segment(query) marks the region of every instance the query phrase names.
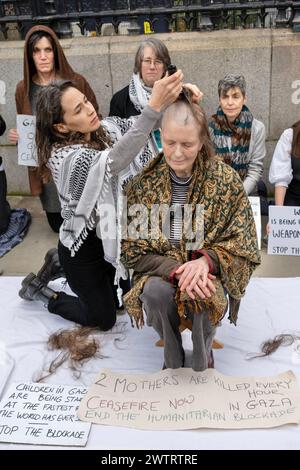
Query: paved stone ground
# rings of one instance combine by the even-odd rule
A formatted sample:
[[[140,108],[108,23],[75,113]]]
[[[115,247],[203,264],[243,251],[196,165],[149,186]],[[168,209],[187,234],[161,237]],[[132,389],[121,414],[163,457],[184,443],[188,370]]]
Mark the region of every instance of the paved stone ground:
[[[25,275],[31,272],[36,273],[39,269],[44,260],[44,256],[47,250],[57,245],[58,236],[51,229],[48,224],[44,213],[41,206],[39,198],[32,197],[12,196],[8,198],[12,208],[23,207],[28,209],[32,216],[32,223],[27,234],[22,243],[13,248],[10,252],[0,259],[0,270],[3,269],[3,275],[10,276],[16,276]],[[254,276],[259,277],[300,277],[300,257],[284,256],[275,256],[267,255],[266,251],[266,247],[262,246],[262,263],[255,271]],[[262,217],[262,221],[263,231],[266,224],[266,217]]]

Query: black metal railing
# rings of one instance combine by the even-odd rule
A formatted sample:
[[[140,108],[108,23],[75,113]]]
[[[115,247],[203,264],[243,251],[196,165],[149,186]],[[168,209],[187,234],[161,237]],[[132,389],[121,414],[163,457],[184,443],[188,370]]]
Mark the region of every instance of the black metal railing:
[[[33,0],[0,0],[0,28],[6,40],[8,36],[9,23],[16,23],[22,38],[31,26],[38,23],[50,25],[57,33],[59,37],[72,37],[72,22],[79,26],[81,34],[85,35],[89,31],[95,31],[99,34],[104,23],[111,23],[117,33],[120,22],[125,21],[129,22],[128,32],[132,34],[148,32],[189,31],[207,31],[221,29],[252,28],[281,27],[287,28],[291,27],[295,31],[300,31],[300,1],[262,0],[258,1],[248,0],[225,0],[221,1],[215,0],[92,0],[47,0],[43,1]]]

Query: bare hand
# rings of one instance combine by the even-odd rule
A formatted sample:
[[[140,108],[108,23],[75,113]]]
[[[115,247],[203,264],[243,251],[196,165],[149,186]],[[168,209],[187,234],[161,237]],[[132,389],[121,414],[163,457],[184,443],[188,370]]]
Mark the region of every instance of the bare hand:
[[[155,82],[153,88],[151,97],[148,103],[150,107],[159,112],[166,107],[174,102],[177,98],[182,90],[182,83],[183,75],[181,70],[179,70],[171,76],[166,76],[159,80]]]
[[[10,143],[15,144],[17,144],[19,137],[19,135],[16,128],[12,128],[11,130],[10,128],[8,135],[9,135],[9,139]]]
[[[203,94],[199,88],[194,84],[189,83],[185,83],[184,86],[184,88],[186,88],[191,91],[192,95],[192,101],[197,104],[199,104],[203,97]]]
[[[195,300],[196,296],[196,295],[202,299],[203,300],[211,296],[206,294],[216,293],[215,292],[216,290],[214,285],[212,281],[217,277],[210,273],[208,273],[207,278],[207,283],[205,288],[203,288],[203,286],[202,281],[197,282],[197,283],[194,288],[195,289],[188,288],[187,287],[186,292],[192,300]],[[175,274],[175,278],[179,281],[182,275],[183,274],[177,273],[179,274]],[[205,290],[209,288],[209,291]]]
[[[177,269],[176,273],[176,277],[179,281],[178,284],[181,291],[186,291],[189,296],[193,299],[195,298],[194,293],[198,294],[200,298],[204,299],[210,297],[213,292],[214,294],[216,290],[212,280],[216,277],[209,273],[209,268],[208,263],[205,257],[198,258],[200,259],[187,262],[182,265]]]
[[[187,287],[186,292],[192,300],[195,300],[196,296],[197,295],[200,299],[204,300],[210,298],[212,294],[216,291],[215,287],[211,279],[208,277],[207,281],[205,286],[202,280],[199,280],[192,290],[190,287]]]

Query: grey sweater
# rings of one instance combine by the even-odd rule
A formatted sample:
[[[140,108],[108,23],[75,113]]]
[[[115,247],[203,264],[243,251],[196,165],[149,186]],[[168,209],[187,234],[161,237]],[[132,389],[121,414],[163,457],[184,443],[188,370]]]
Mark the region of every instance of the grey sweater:
[[[254,118],[252,124],[250,141],[249,148],[249,159],[248,172],[245,179],[244,178],[243,184],[246,194],[249,195],[256,190],[256,186],[262,175],[263,171],[263,164],[266,153],[265,138],[265,128],[264,124],[260,121]],[[231,137],[223,136],[229,149],[231,148]],[[210,127],[210,131],[212,142],[213,140],[213,132]]]
[[[265,132],[265,128],[264,124],[260,121],[254,118],[252,125],[250,142],[249,149],[249,153],[251,156],[249,164],[247,176],[243,182],[244,188],[247,194],[250,195],[256,189],[256,185],[260,179],[263,173],[263,166],[264,160],[266,153],[265,138],[266,138]]]

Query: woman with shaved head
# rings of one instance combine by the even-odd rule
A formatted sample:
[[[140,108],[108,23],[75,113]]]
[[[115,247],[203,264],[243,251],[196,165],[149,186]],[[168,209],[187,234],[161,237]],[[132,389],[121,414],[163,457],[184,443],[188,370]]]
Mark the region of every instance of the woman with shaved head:
[[[241,180],[236,172],[214,155],[206,119],[200,107],[183,95],[165,111],[162,122],[162,136],[163,152],[132,181],[127,191],[128,203],[128,236],[123,242],[121,259],[125,266],[134,270],[133,287],[124,299],[127,310],[140,328],[144,323],[143,310],[147,318],[147,324],[153,327],[164,341],[164,368],[176,368],[184,366],[185,358],[179,326],[183,316],[192,321],[193,356],[191,364],[194,370],[200,371],[213,366],[212,343],[216,327],[226,312],[229,298],[229,317],[231,322],[236,323],[240,300],[244,294],[252,272],[260,262],[257,246],[256,232],[251,208]],[[144,217],[139,219],[140,232],[131,228],[136,226],[137,207]]]

